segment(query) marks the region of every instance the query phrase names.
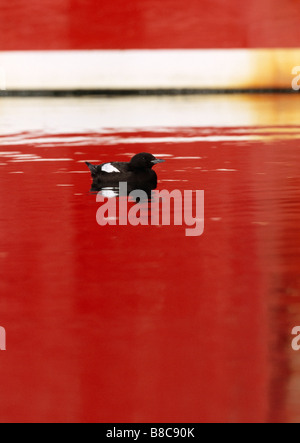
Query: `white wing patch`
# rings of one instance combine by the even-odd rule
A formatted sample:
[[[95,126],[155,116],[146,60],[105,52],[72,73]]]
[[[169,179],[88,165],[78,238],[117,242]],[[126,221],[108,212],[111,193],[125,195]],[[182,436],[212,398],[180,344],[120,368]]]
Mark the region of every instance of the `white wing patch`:
[[[104,164],[101,169],[104,172],[111,173],[115,172],[116,173],[120,173],[120,171],[110,163],[106,163],[108,164]]]

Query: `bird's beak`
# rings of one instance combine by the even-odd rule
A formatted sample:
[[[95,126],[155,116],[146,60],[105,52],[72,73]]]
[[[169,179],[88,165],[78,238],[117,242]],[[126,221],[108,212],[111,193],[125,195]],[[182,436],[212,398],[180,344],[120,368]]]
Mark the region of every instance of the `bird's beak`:
[[[152,162],[154,165],[159,164],[165,162],[165,160],[161,159],[154,159],[156,160],[152,160]]]

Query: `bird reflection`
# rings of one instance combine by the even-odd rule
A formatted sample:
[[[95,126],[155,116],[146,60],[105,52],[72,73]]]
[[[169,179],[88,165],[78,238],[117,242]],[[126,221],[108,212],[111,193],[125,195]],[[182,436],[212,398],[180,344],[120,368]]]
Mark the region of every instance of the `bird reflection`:
[[[153,191],[157,188],[156,184],[144,186],[125,183],[119,183],[119,186],[98,186],[93,183],[91,189],[91,193],[100,193],[104,197],[110,199],[110,198],[127,197],[129,196],[131,201],[136,201],[135,195],[130,195],[135,191],[143,191],[144,197],[139,199],[139,203],[146,202],[151,202],[153,197]]]
[[[108,200],[102,207],[106,206],[104,213],[108,212],[108,216],[111,224],[116,224],[122,213],[125,218],[125,226],[127,222],[135,226],[138,224],[147,225],[151,225],[152,217],[159,213],[159,209],[156,204],[158,200],[156,195],[155,186],[149,186],[145,187],[129,185],[123,182],[119,184],[119,186],[104,187],[92,186],[91,192],[97,193],[97,202],[103,202],[103,198]],[[100,215],[99,221],[97,217],[97,223],[102,226],[106,224],[107,216],[103,216],[103,213],[99,207]],[[136,208],[132,216],[131,209]],[[130,206],[126,206],[128,202]]]

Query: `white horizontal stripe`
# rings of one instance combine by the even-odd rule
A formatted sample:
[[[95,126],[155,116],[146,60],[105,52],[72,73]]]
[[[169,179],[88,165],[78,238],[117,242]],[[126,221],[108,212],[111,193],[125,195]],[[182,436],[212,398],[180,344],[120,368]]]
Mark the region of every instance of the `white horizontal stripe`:
[[[127,132],[130,137],[143,136],[139,132],[150,132],[152,137],[177,137],[224,135],[224,130],[212,132],[210,128],[236,128],[234,135],[245,135],[245,127],[251,127],[251,134],[255,135],[259,130],[255,128],[264,126],[260,130],[263,134],[267,126],[270,132],[280,137],[284,135],[297,136],[299,129],[299,94],[289,95],[251,95],[244,94],[235,96],[221,95],[210,95],[174,97],[151,97],[86,99],[88,98],[48,99],[1,98],[1,121],[0,130],[1,152],[10,149],[18,150],[24,144],[31,144],[41,147],[46,147],[69,144],[84,152],[84,146],[91,144],[100,144],[106,136],[120,138],[119,133]],[[134,155],[133,145],[129,144],[127,151]],[[91,163],[100,159],[88,159]],[[61,137],[61,133],[69,136],[67,138]],[[201,131],[193,131],[198,127]]]
[[[299,65],[299,49],[247,49],[241,50],[233,49],[231,50],[162,50],[68,51],[24,51],[0,52],[0,89],[18,90],[27,89],[39,90],[64,89],[120,89],[143,88],[245,88],[268,87],[290,87],[293,79],[292,68]]]

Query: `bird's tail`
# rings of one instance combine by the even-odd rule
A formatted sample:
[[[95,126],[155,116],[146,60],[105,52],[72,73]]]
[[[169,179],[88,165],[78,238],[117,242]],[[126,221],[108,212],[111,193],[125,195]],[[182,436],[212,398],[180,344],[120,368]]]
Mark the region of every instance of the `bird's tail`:
[[[86,162],[86,164],[90,170],[92,174],[96,174],[97,172],[97,166],[92,164],[88,162]]]

